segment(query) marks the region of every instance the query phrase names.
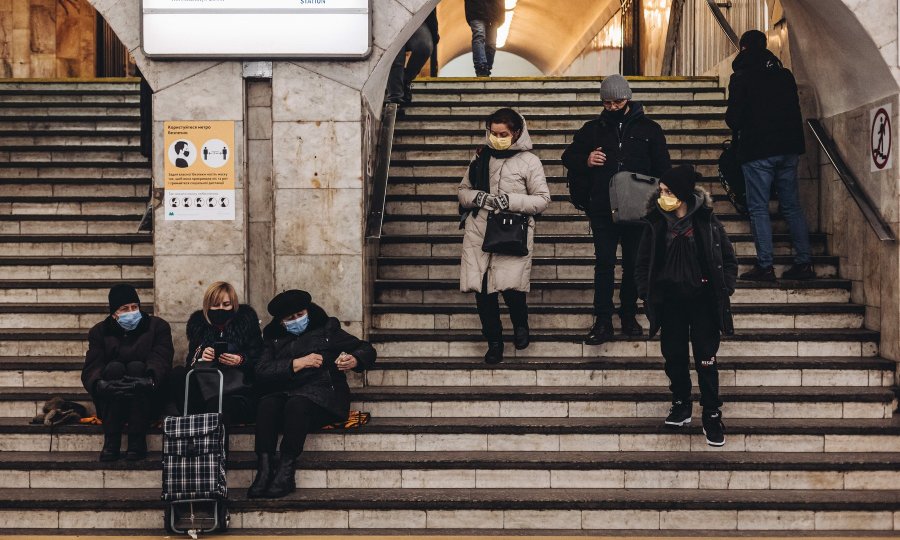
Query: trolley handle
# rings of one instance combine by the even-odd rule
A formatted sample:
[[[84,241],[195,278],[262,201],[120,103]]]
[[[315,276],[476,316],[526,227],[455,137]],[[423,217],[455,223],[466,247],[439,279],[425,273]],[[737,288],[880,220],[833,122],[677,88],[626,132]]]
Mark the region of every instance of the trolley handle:
[[[214,373],[218,374],[219,380],[218,405],[218,412],[220,415],[223,411],[224,376],[220,369],[214,368],[198,367],[200,368],[192,368],[186,375],[185,379],[184,412],[184,416],[188,416],[188,408],[190,388],[190,379],[193,374],[210,373]]]

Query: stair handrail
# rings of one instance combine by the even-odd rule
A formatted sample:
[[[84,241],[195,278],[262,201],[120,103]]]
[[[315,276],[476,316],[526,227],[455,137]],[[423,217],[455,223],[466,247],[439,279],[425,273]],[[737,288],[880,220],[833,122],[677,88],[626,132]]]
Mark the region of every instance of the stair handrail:
[[[896,238],[888,223],[877,210],[874,204],[845,162],[839,153],[835,143],[828,135],[819,119],[808,119],[807,122],[825,154],[830,160],[840,179],[879,239],[884,242],[895,242]]]
[[[740,50],[739,39],[735,31],[722,12],[717,0],[707,0],[707,4],[711,11],[714,18],[728,39],[736,49]]]
[[[373,181],[373,189],[370,199],[370,205],[366,223],[366,239],[380,239],[381,236],[386,199],[387,186],[389,175],[393,142],[398,106],[392,102],[384,105],[382,113],[381,125],[376,158],[376,166]]]

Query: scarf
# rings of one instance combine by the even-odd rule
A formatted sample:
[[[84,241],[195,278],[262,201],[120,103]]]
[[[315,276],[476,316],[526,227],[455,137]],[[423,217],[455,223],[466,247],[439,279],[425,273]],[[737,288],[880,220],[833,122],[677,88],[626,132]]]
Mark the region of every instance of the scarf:
[[[490,193],[490,158],[502,159],[506,159],[514,156],[521,151],[517,149],[497,150],[488,145],[484,145],[476,151],[476,156],[469,166],[469,181],[473,189]],[[470,210],[464,209],[461,205],[458,210],[461,216],[460,229],[463,229],[465,221],[469,214],[475,217],[480,209],[477,207]]]
[[[695,200],[689,202],[689,211],[684,217],[678,218],[674,212],[662,212],[667,222],[665,263],[658,281],[666,285],[666,291],[676,297],[692,297],[703,285],[703,272],[701,268],[700,253],[697,247],[694,231],[693,215],[702,205],[702,196],[696,195]]]

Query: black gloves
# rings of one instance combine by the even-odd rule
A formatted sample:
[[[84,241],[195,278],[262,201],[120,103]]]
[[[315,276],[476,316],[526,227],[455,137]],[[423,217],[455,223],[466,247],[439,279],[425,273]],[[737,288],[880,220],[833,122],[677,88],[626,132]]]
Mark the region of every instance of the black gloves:
[[[140,392],[151,390],[155,388],[155,382],[152,377],[134,377],[126,375],[119,379],[109,380],[99,380],[95,385],[95,391],[97,395],[105,397],[122,397],[134,395]]]

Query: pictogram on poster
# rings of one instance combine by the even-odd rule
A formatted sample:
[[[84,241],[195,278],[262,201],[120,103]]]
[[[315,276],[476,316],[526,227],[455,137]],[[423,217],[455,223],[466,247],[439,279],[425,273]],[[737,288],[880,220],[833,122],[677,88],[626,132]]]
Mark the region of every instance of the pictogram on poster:
[[[891,124],[892,108],[890,103],[883,106],[874,108],[870,110],[870,138],[871,172],[875,172],[884,170],[891,169],[893,160],[892,151],[892,128]]]
[[[164,123],[165,163],[165,212],[167,220],[235,220],[235,208],[234,121],[169,121]]]

